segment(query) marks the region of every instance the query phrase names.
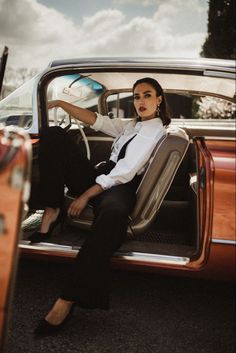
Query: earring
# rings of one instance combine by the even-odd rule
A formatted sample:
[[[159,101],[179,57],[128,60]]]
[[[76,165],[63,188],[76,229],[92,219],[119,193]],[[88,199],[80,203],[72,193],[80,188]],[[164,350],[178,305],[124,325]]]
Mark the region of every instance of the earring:
[[[156,117],[159,118],[160,116],[160,109],[158,104],[156,111]]]

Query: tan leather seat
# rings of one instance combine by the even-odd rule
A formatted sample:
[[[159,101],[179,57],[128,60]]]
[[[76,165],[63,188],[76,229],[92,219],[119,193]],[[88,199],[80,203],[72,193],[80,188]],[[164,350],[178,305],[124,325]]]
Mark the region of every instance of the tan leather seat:
[[[189,139],[184,130],[177,128],[170,128],[167,135],[162,138],[158,143],[151,156],[147,169],[137,190],[137,201],[134,209],[130,217],[130,221],[128,231],[129,234],[136,235],[143,233],[150,227],[156,216],[163,200],[171,185],[171,183],[186,152],[189,144]],[[92,223],[94,215],[93,214],[93,208],[89,205],[79,217],[68,220],[70,223],[84,229],[88,229]],[[68,205],[74,199],[71,195],[66,195],[66,204]]]

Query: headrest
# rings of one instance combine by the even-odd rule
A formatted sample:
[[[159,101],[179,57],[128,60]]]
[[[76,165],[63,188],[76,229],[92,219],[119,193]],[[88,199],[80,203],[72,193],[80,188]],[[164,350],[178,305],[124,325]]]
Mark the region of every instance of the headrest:
[[[167,131],[169,134],[181,137],[187,140],[188,142],[189,138],[189,137],[185,131],[185,130],[179,127],[174,125],[170,125],[167,129]]]

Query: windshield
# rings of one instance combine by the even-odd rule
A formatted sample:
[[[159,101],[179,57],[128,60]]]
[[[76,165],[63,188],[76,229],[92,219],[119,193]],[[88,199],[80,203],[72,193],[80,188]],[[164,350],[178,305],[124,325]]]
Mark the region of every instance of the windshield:
[[[32,98],[35,82],[38,76],[36,76],[30,80],[17,89],[4,99],[0,103],[0,123],[7,125],[15,125],[26,128],[26,129],[30,127],[32,123]]]
[[[98,100],[101,95],[105,90],[104,86],[95,80],[92,79],[90,74],[86,75],[77,74],[72,74],[60,76],[52,80],[48,86],[47,97],[48,101],[59,99],[71,103],[76,106],[89,109],[92,111],[97,111]],[[60,108],[56,108],[48,111],[49,118],[49,125],[53,125],[55,124],[64,127],[69,123],[69,117],[67,113]]]

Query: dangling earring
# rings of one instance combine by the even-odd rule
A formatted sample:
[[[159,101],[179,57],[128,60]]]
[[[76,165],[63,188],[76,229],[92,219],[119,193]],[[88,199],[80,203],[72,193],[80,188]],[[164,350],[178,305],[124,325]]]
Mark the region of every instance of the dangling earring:
[[[156,117],[159,118],[160,116],[160,109],[158,104],[156,111]]]

